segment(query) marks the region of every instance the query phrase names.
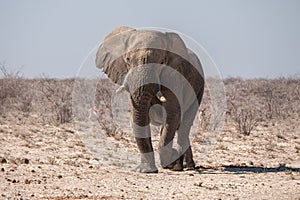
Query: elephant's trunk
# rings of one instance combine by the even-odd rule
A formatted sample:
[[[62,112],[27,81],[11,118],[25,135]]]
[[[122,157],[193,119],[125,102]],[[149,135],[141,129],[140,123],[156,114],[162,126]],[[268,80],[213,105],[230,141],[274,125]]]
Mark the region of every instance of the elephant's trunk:
[[[116,92],[121,92],[124,90],[129,91],[132,105],[132,119],[133,131],[136,138],[151,138],[149,125],[150,121],[149,112],[153,102],[158,102],[156,98],[163,103],[167,101],[167,100],[161,91],[161,87],[159,77],[160,69],[154,65],[149,64],[145,65],[131,68],[127,74],[124,79],[123,85]],[[141,149],[139,150],[149,152],[153,146],[149,144],[145,145],[145,141],[137,139],[139,146],[146,146]]]
[[[134,135],[140,152],[144,154],[147,153],[153,153],[153,148],[151,142],[151,133],[149,123],[150,125],[149,109],[150,109],[152,94],[146,90],[147,86],[144,88],[145,87],[140,88],[136,91],[134,95],[131,95],[131,99],[133,108],[132,113],[132,117],[133,133]]]

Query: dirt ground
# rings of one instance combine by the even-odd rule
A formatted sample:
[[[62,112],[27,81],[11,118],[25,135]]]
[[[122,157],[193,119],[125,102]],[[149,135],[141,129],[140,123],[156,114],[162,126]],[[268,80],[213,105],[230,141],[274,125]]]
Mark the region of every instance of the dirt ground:
[[[0,129],[0,199],[300,199],[300,136],[299,119],[290,119],[280,122],[269,122],[259,127],[249,136],[239,134],[230,126],[226,125],[218,138],[217,143],[214,148],[204,154],[201,154],[201,142],[195,140],[193,146],[195,161],[199,166],[197,170],[192,171],[174,172],[159,168],[159,174],[143,174],[125,169],[112,167],[102,161],[83,143],[72,124],[57,126],[49,125],[38,121],[36,116],[25,119],[21,116],[6,117],[1,120]],[[135,147],[131,140],[125,141],[108,138],[115,143],[119,143],[121,149]]]

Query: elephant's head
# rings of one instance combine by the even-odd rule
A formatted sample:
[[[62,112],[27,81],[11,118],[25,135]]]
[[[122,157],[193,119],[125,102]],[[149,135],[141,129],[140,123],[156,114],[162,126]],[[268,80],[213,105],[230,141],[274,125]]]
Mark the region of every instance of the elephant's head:
[[[161,102],[165,102],[167,100],[161,92],[159,86],[161,73],[164,69],[162,66],[158,67],[158,65],[166,65],[171,66],[176,70],[181,71],[177,68],[183,67],[178,64],[178,59],[189,59],[188,51],[184,43],[178,35],[174,33],[163,33],[158,31],[148,30],[137,30],[127,27],[120,27],[111,32],[104,40],[97,53],[96,63],[97,67],[105,69],[103,70],[113,81],[121,86],[118,91],[127,90],[133,95],[133,92],[138,88],[131,88],[134,86],[144,86],[148,83],[157,83],[155,87],[152,86],[147,88],[148,93],[152,88],[152,92],[156,92],[156,95]]]

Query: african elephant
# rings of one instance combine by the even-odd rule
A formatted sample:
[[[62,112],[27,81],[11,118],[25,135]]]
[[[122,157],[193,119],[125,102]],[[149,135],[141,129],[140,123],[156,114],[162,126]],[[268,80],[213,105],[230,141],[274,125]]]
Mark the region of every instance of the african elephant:
[[[161,126],[159,145],[159,156],[162,167],[177,171],[183,170],[183,163],[185,158],[186,166],[192,170],[195,166],[189,139],[189,133],[195,117],[203,95],[204,85],[204,77],[202,67],[200,61],[194,53],[186,47],[183,41],[178,34],[170,32],[163,32],[151,30],[138,30],[127,27],[121,27],[112,31],[104,40],[100,46],[96,55],[96,66],[104,71],[112,81],[120,85],[117,92],[126,91],[130,93],[130,99],[132,106],[132,125],[133,131],[141,157],[141,163],[137,168],[138,172],[150,173],[154,173],[158,172],[155,162],[150,130],[149,124],[152,123]],[[173,138],[177,132],[177,149],[173,148]]]

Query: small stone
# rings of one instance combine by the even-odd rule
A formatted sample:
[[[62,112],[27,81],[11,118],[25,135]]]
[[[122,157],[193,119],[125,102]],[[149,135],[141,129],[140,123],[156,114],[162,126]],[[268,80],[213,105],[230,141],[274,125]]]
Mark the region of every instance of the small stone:
[[[253,165],[255,164],[251,161],[250,160],[249,165]]]
[[[0,169],[2,170],[0,171],[5,172],[5,169],[3,168]]]
[[[202,187],[203,186],[203,182],[198,182],[200,183],[194,183],[194,186]]]
[[[4,158],[2,158],[1,162],[2,164],[7,163],[7,160]]]
[[[29,159],[25,158],[22,160],[23,165],[24,164],[29,164]]]
[[[265,166],[261,163],[258,163],[254,166],[257,167],[262,167]]]
[[[58,175],[58,178],[61,179],[62,177],[62,175]]]

